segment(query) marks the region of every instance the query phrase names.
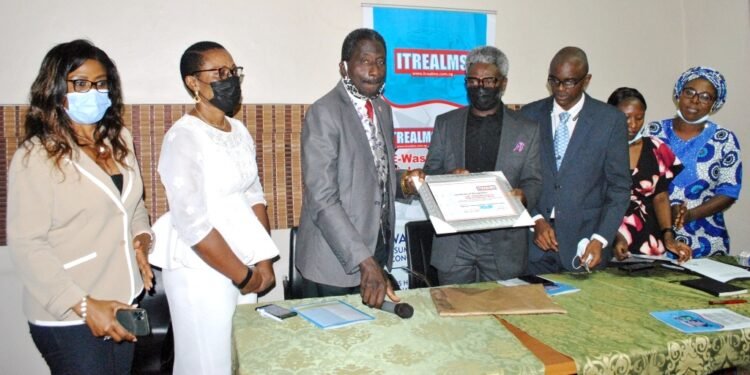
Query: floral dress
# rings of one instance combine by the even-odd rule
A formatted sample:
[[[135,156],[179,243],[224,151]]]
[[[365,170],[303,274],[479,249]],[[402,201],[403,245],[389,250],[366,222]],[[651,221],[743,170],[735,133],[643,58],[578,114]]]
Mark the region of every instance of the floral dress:
[[[670,200],[672,205],[685,203],[690,210],[717,195],[723,195],[736,200],[740,195],[742,175],[742,166],[739,143],[734,133],[708,120],[703,131],[698,135],[688,140],[681,139],[674,133],[672,118],[649,124],[649,133],[657,137],[669,146],[684,165],[685,169],[670,185]],[[693,258],[703,257],[718,254],[729,254],[729,238],[722,211],[708,217],[686,223],[684,227],[676,231],[676,239],[689,245],[693,251]]]
[[[630,204],[618,231],[625,239],[628,245],[628,250],[634,254],[660,255],[666,251],[662,239],[661,229],[656,216],[653,200],[656,195],[662,192],[667,192],[673,179],[682,169],[682,165],[668,146],[658,139],[653,137],[643,137],[641,152],[636,168],[631,171],[632,181]]]

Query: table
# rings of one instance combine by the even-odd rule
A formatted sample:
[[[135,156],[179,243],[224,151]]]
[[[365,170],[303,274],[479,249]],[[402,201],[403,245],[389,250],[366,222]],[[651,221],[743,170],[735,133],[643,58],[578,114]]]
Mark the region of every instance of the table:
[[[492,316],[455,318],[438,316],[426,288],[399,292],[401,298],[415,307],[414,318],[407,320],[361,305],[359,296],[355,295],[340,298],[376,317],[375,321],[333,330],[320,330],[298,316],[279,323],[259,316],[252,305],[239,306],[235,315],[233,333],[236,373],[427,373],[434,374],[461,373],[544,373],[544,365]],[[553,298],[569,312],[561,315],[504,316],[507,321],[560,352],[574,358],[579,374],[708,373],[723,368],[750,365],[750,329],[704,334],[682,334],[648,315],[651,311],[706,308],[709,301],[718,298],[680,285],[676,281],[697,277],[659,269],[630,276],[613,268],[584,276],[573,274],[546,275],[551,279],[571,284],[582,291]],[[750,317],[750,304],[723,306]],[[322,299],[279,301],[280,306],[289,307]],[[496,283],[481,283],[473,287],[496,287]],[[750,280],[732,283],[750,288]]]

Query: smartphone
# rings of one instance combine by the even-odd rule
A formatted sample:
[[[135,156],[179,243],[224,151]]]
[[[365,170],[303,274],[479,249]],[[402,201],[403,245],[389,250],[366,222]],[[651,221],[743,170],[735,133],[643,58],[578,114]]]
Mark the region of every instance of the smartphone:
[[[298,314],[295,312],[290,310],[274,304],[269,304],[257,307],[256,306],[256,311],[258,311],[262,314],[266,314],[276,318],[280,320],[296,316]]]
[[[554,285],[556,284],[552,281],[535,275],[523,275],[518,277],[518,280],[519,279],[526,282],[530,284],[541,284],[544,286],[549,286]]]
[[[149,335],[151,331],[150,328],[147,311],[142,308],[134,308],[132,309],[121,309],[116,312],[116,319],[126,330],[132,333],[136,336],[142,336]]]

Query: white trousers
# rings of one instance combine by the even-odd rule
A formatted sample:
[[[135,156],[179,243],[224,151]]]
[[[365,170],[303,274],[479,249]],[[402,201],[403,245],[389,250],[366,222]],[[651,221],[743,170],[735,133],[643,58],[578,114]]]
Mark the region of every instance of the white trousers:
[[[162,275],[169,306],[173,328],[175,352],[175,358],[173,374],[230,374],[232,366],[231,332],[233,315],[240,296],[239,291],[228,278],[211,268],[182,268],[162,271]],[[252,302],[257,297],[253,294],[241,297],[244,302]]]

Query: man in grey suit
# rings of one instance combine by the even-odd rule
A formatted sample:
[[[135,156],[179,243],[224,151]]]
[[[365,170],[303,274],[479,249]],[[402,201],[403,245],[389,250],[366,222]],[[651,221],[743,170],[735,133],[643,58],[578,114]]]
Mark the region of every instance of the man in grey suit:
[[[356,29],[344,39],[339,69],[342,79],[331,91],[313,104],[306,113],[302,134],[302,169],[304,185],[303,205],[297,240],[296,264],[303,278],[303,293],[305,297],[318,297],[360,293],[365,304],[380,308],[386,295],[398,302],[383,267],[390,266],[393,246],[394,202],[395,188],[392,111],[389,105],[380,97],[385,79],[385,42],[381,35],[371,29]]]
[[[508,60],[504,53],[492,46],[474,48],[467,57],[465,82],[470,105],[437,116],[424,169],[411,171],[403,177],[403,185],[409,192],[413,192],[413,183],[410,177],[417,176],[423,179],[425,174],[461,174],[473,172],[502,171],[523,203],[530,206],[536,205],[542,186],[539,153],[538,125],[505,108],[501,99],[507,84]],[[507,228],[493,230],[438,236],[433,240],[431,264],[438,270],[438,278],[441,285],[505,279],[516,277],[524,273],[527,266],[528,228]]]
[[[584,91],[591,78],[586,53],[577,47],[565,47],[556,54],[550,64],[548,80],[552,96],[524,106],[521,111],[524,115],[540,123],[543,188],[540,200],[531,211],[535,224],[534,239],[530,246],[529,273],[538,274],[606,266],[607,260],[612,257],[610,244],[613,240],[629,202],[631,181],[629,167],[626,118],[615,108],[586,95]],[[583,253],[577,256],[579,245]]]

